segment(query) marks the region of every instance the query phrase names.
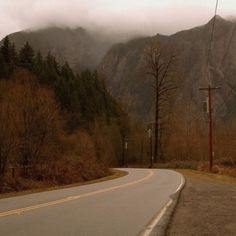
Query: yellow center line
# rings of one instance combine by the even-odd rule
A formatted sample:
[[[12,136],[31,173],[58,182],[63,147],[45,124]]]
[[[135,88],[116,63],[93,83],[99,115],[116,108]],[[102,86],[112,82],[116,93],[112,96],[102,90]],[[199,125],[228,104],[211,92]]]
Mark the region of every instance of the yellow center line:
[[[44,203],[16,209],[2,212],[0,212],[0,217],[3,217],[13,215],[21,214],[21,213],[37,209],[60,204],[86,197],[92,196],[98,194],[108,192],[122,188],[137,184],[146,180],[153,176],[154,172],[152,170],[148,170],[148,172],[149,174],[142,178],[138,180],[134,181],[124,184],[115,186],[108,188],[103,189],[91,192],[73,196],[71,196],[61,199],[48,202]]]

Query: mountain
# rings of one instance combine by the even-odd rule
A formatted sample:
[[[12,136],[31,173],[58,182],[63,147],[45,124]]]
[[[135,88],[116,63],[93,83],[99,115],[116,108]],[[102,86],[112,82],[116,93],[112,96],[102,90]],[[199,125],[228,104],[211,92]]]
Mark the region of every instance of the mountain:
[[[31,31],[31,30],[17,32],[12,34],[8,35],[11,41],[15,43],[17,49],[21,48],[24,44],[28,41],[35,51],[40,51],[44,56],[50,51],[62,64],[67,60],[70,66],[76,70],[85,69],[94,69],[99,63],[105,54],[111,46],[110,40],[105,38],[101,34],[91,33],[82,28],[78,28],[74,29],[66,28],[51,27],[43,29]]]
[[[236,115],[235,103],[236,97],[236,46],[235,42],[236,38],[236,22],[231,19],[226,20],[217,15],[216,19],[215,30],[212,45],[212,53],[209,63],[209,72],[206,71],[206,64],[212,28],[213,18],[207,24],[191,29],[182,31],[172,35],[168,36],[158,34],[151,37],[136,38],[125,43],[114,44],[114,41],[105,36],[100,33],[91,33],[82,28],[73,29],[52,27],[35,31],[24,31],[11,34],[9,37],[15,44],[18,49],[27,41],[33,46],[34,50],[39,50],[45,55],[49,50],[62,63],[67,60],[71,67],[78,71],[87,68],[92,69],[96,68],[101,71],[106,79],[107,86],[114,97],[126,104],[128,111],[136,115],[142,119],[152,119],[151,115],[154,107],[154,94],[150,84],[150,79],[145,75],[144,60],[144,53],[147,47],[153,43],[157,42],[168,47],[172,47],[178,59],[178,87],[175,104],[177,103],[183,106],[187,103],[194,104],[197,111],[201,110],[201,103],[206,97],[206,93],[198,91],[200,87],[209,85],[205,75],[210,74],[212,85],[221,87],[221,90],[214,92],[214,100],[217,117],[223,119]]]
[[[156,42],[167,47],[172,47],[177,57],[178,78],[178,86],[175,104],[182,104],[191,103],[197,105],[196,109],[201,110],[201,103],[206,97],[206,93],[198,91],[200,87],[208,86],[208,81],[205,76],[209,73],[211,82],[213,86],[220,86],[221,90],[214,92],[214,106],[219,118],[224,119],[229,116],[236,115],[236,46],[235,42],[236,38],[236,23],[229,21],[217,16],[215,23],[215,30],[212,45],[212,51],[209,62],[209,72],[206,72],[207,57],[212,29],[213,19],[205,25],[191,29],[179,32],[169,36],[160,35],[158,34],[152,37],[140,38],[132,40],[126,43],[121,43],[113,46],[108,52],[98,67],[103,73],[107,79],[108,86],[112,94],[126,104],[128,110],[137,115],[143,119],[150,119],[150,112],[153,108],[154,98],[153,90],[150,84],[150,79],[145,75],[144,60],[144,54],[147,47]],[[229,41],[231,43],[229,48]]]

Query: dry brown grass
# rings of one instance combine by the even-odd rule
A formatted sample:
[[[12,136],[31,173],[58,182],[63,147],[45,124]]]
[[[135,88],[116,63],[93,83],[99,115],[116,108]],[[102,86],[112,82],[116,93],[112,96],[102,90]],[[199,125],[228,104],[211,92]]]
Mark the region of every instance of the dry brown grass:
[[[212,173],[216,174],[229,176],[234,177],[236,177],[236,168],[234,167],[227,166],[221,165],[214,165],[212,171]],[[204,164],[206,165],[199,165],[198,170],[203,171],[208,171],[208,165]]]
[[[236,183],[236,178],[226,175],[220,174],[216,174],[204,171],[193,170],[185,169],[174,169],[177,171],[188,177],[196,179],[212,181],[219,181],[227,183]]]

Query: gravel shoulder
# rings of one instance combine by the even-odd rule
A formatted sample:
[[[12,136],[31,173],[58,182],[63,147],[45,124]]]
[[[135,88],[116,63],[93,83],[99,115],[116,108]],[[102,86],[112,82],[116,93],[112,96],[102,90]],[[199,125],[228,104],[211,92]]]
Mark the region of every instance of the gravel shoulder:
[[[174,235],[179,236],[212,236],[210,235],[219,236],[226,235],[228,236],[235,235],[236,229],[236,179],[228,177],[202,173],[202,172],[186,170],[181,170],[180,172],[186,177],[186,185],[182,192],[175,212],[169,225],[166,235],[170,236]]]

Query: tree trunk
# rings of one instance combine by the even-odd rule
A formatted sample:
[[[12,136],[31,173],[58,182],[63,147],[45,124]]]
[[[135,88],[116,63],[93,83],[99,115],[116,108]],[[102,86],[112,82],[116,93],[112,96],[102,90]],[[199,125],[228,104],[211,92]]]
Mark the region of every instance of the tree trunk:
[[[155,117],[155,135],[154,152],[154,161],[156,164],[159,156],[159,95],[158,91],[159,91],[157,87],[156,96],[156,106],[155,110],[156,108]]]

